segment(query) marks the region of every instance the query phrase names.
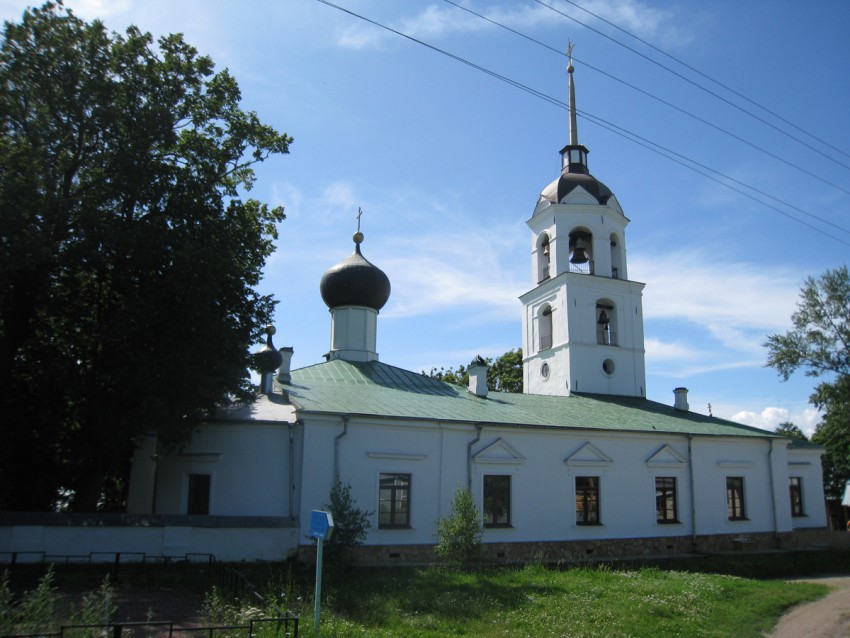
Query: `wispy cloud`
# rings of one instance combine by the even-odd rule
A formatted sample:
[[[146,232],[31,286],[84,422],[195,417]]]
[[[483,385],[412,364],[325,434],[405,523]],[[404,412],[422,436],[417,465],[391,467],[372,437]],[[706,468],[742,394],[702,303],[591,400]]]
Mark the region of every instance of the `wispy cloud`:
[[[763,266],[752,263],[723,260],[704,252],[691,250],[650,256],[638,254],[630,260],[630,278],[652,282],[644,292],[644,316],[648,319],[667,319],[684,320],[703,327],[712,333],[715,338],[734,348],[743,348],[752,332],[780,331],[788,327],[791,315],[795,307],[801,282],[799,272],[775,267],[766,270]]]
[[[631,256],[629,276],[633,279],[650,282],[644,292],[643,304],[645,321],[647,370],[652,374],[683,379],[723,371],[763,367],[765,360],[764,342],[768,334],[783,332],[790,326],[790,317],[796,306],[800,281],[799,272],[773,267],[769,271],[755,264],[740,261],[718,260],[716,256],[698,250],[648,256],[639,253]],[[680,335],[687,333],[689,341],[683,344]]]
[[[288,218],[281,230],[283,236],[310,237],[308,242],[281,242],[281,249],[272,263],[291,262],[325,268],[330,267],[328,253],[338,253],[342,259],[351,248],[350,237],[356,226],[355,217],[359,201],[364,203],[368,223],[366,232],[368,243],[364,255],[388,274],[393,286],[392,302],[382,312],[382,318],[387,319],[449,314],[456,317],[457,324],[473,325],[494,321],[516,321],[520,315],[519,295],[528,288],[524,270],[516,268],[518,263],[526,264],[518,238],[527,231],[521,223],[492,221],[483,229],[450,202],[451,196],[430,198],[412,196],[410,192],[380,194],[381,202],[359,191],[348,181],[329,182],[317,195],[310,196],[290,184],[279,183],[274,186],[275,197],[285,203]],[[417,201],[416,212],[410,212],[410,200]],[[404,210],[404,217],[398,217],[397,210]],[[400,209],[398,202],[409,202]],[[418,223],[424,217],[428,224]]]
[[[588,13],[564,4],[550,3],[557,10],[538,4],[507,8],[467,2],[463,5],[493,21],[485,20],[456,7],[434,4],[415,15],[386,20],[387,26],[415,38],[427,41],[435,41],[454,35],[464,35],[498,29],[497,23],[519,30],[562,29],[565,23],[576,25],[562,14],[601,30],[615,32],[614,28],[596,19]],[[634,0],[596,0],[583,4],[587,10],[641,37],[654,38],[663,44],[682,43],[689,39],[681,30],[673,25],[673,14]],[[353,49],[366,49],[379,47],[388,40],[399,36],[368,23],[358,22],[347,26],[339,32],[336,41],[338,45]]]

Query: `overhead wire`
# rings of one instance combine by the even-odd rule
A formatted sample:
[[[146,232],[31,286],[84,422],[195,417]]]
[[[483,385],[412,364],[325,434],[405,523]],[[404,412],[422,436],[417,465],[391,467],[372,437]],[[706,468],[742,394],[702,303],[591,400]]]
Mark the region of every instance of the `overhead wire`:
[[[850,190],[821,176],[734,133],[716,124],[668,101],[646,90],[586,62],[573,55],[573,60],[592,70],[605,76],[693,119],[730,137],[802,173],[849,195]],[[478,12],[457,3],[452,0],[442,0],[447,3],[481,19],[556,53],[561,56],[566,57],[566,53]]]
[[[827,159],[850,171],[850,165],[844,163],[759,116],[744,108],[732,101],[705,87],[691,79],[645,54],[564,12],[548,4],[542,0],[533,0],[533,1],[570,20],[586,28],[637,55],[649,62],[665,70],[689,84],[742,112]]]
[[[698,166],[703,168],[761,194],[759,190],[725,174],[705,166],[698,162],[639,136],[625,129],[585,112],[579,111],[582,117],[622,137],[642,146],[710,179],[752,199],[766,207],[840,243],[850,246],[850,242],[845,241],[786,212],[779,209],[764,201],[694,168]],[[562,109],[568,109],[568,105],[560,100],[485,67],[379,22],[338,5],[328,0],[315,0],[320,3],[350,15],[368,23],[402,37],[508,84]],[[768,195],[773,200],[816,220],[848,234],[850,230],[837,225],[830,221],[798,208],[778,198]],[[690,161],[694,166],[685,163]]]
[[[731,87],[705,73],[677,57],[652,44],[648,41],[571,0],[561,0],[607,24],[684,67],[764,111],[777,119],[799,131],[827,147],[849,158],[850,154],[792,122],[772,110]]]
[[[725,174],[695,160],[670,149],[601,118],[577,109],[578,113],[585,119],[622,137],[662,156],[759,203],[811,229],[826,235],[850,247],[850,242],[838,238],[770,204],[703,171],[708,171],[712,173],[799,212],[809,217],[850,235],[850,230],[795,206],[731,176]]]

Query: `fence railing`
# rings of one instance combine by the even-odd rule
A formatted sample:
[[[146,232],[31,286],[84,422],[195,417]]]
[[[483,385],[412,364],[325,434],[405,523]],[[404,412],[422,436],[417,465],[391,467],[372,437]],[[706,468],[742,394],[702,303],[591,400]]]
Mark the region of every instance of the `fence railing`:
[[[206,633],[208,638],[215,638],[216,631],[233,630],[248,630],[246,638],[255,638],[254,625],[277,622],[275,636],[298,636],[298,616],[283,609],[279,601],[268,601],[257,591],[257,587],[241,573],[225,563],[216,560],[214,554],[194,553],[172,556],[150,556],[141,552],[95,552],[85,555],[53,555],[42,552],[0,552],[0,565],[9,565],[11,574],[14,578],[16,566],[40,564],[95,566],[102,567],[109,566],[113,583],[118,581],[121,565],[140,565],[145,566],[190,564],[207,566],[207,574],[234,598],[249,599],[277,615],[273,618],[253,619],[248,625],[175,628],[173,621],[144,622],[126,622],[107,625],[63,625],[57,633],[9,634],[18,638],[33,638],[55,636],[62,638],[132,638],[135,634],[127,630],[158,626],[168,627],[168,632],[137,634],[148,638],[152,636],[172,638],[175,631],[180,635]],[[110,628],[109,632],[85,632],[84,629]],[[285,633],[279,634],[282,625]],[[229,638],[234,634],[223,634]]]
[[[210,638],[235,638],[239,636],[246,638],[297,638],[299,629],[299,616],[287,612],[279,617],[254,619],[243,625],[187,626],[170,621],[145,621],[104,624],[75,624],[63,625],[53,632],[41,631],[29,634],[0,634],[0,638],[168,638],[191,636]],[[270,627],[266,631],[262,631],[263,626]]]

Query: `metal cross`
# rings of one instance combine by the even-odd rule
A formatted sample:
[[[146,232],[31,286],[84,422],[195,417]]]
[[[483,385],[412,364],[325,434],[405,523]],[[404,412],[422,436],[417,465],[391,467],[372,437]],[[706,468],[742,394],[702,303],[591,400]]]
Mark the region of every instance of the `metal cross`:
[[[362,214],[362,211],[360,207],[358,207],[357,220],[357,230],[359,233],[360,229],[360,222]]]

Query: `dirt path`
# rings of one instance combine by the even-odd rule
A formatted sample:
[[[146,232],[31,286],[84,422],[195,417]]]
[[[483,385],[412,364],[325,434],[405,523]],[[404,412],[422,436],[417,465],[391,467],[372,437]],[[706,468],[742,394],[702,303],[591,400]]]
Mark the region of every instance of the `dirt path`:
[[[829,585],[837,588],[823,599],[796,607],[782,617],[773,632],[767,635],[766,638],[847,638],[850,634],[850,577],[826,577],[822,578],[807,578],[801,580]]]

